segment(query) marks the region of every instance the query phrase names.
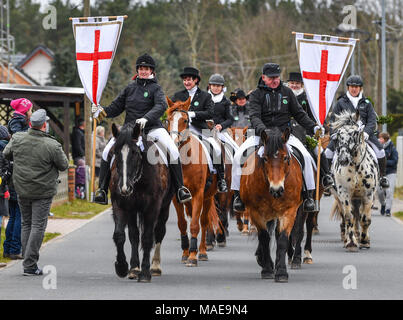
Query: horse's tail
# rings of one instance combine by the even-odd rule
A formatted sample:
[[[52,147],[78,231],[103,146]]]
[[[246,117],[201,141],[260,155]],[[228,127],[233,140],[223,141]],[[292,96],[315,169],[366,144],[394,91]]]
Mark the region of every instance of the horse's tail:
[[[335,199],[332,205],[332,207],[330,213],[330,219],[337,220],[341,220],[342,216],[341,207],[340,209],[339,201]]]
[[[209,209],[207,214],[208,216],[209,226],[208,224],[208,229],[214,231],[214,233],[216,233],[218,229],[219,231],[221,226],[222,229],[223,231],[224,227],[219,217],[215,203],[212,205],[211,205]],[[214,201],[214,197],[213,196],[212,201]]]

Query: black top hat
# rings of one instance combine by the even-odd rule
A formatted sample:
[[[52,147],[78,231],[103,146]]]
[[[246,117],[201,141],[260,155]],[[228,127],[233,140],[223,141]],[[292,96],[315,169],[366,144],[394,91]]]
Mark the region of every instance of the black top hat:
[[[270,77],[276,77],[280,76],[281,72],[280,66],[278,64],[274,63],[266,63],[263,67],[262,73],[267,76]]]
[[[302,76],[300,72],[290,72],[289,75],[289,79],[286,81],[290,81],[303,82]]]
[[[184,69],[182,73],[180,75],[181,79],[182,78],[186,76],[189,76],[198,78],[199,82],[201,79],[199,74],[199,70],[195,68],[191,67],[184,67]]]
[[[242,89],[235,89],[234,92],[231,92],[230,99],[233,102],[235,102],[237,99],[244,98],[248,99],[249,98]]]

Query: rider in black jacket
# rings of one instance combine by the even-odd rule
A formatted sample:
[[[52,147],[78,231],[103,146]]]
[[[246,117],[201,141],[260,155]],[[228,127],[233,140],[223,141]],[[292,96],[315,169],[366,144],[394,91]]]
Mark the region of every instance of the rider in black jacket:
[[[105,116],[109,118],[116,117],[126,110],[125,124],[131,122],[139,123],[146,134],[159,139],[157,140],[166,146],[170,153],[170,160],[169,167],[177,193],[178,202],[183,203],[192,199],[190,192],[183,184],[183,180],[182,171],[178,149],[163,126],[160,118],[164,113],[167,107],[165,95],[162,89],[156,80],[154,72],[155,68],[155,63],[152,57],[145,53],[137,59],[136,64],[137,75],[134,77],[134,81],[129,84],[111,104],[109,107],[103,108],[99,106],[93,106],[94,118],[101,120]],[[100,169],[100,189],[94,201],[101,204],[108,204],[107,196],[110,177],[110,166],[104,151]],[[112,139],[105,148],[108,152],[114,143],[114,139]]]

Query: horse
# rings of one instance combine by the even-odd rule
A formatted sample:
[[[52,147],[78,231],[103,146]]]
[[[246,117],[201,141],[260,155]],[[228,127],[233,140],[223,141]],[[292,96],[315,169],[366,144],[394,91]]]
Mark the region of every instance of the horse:
[[[319,211],[309,212],[303,212],[301,207],[298,212],[297,216],[291,235],[291,239],[288,250],[289,265],[291,265],[291,269],[301,269],[301,261],[305,264],[313,264],[312,251],[312,235],[314,234],[315,226],[317,230],[317,219]],[[304,250],[304,256],[303,261],[302,256],[301,244],[304,237],[304,225],[305,223],[307,233],[305,241]],[[329,143],[330,139],[330,135],[325,135],[322,139],[322,146],[324,150]],[[325,191],[321,183],[319,186],[319,201]],[[314,168],[315,177],[317,172]]]
[[[128,279],[136,279],[140,282],[150,282],[152,276],[162,275],[160,253],[161,244],[166,232],[166,223],[168,219],[170,203],[175,192],[168,167],[161,160],[154,164],[149,163],[146,153],[142,153],[139,141],[142,140],[146,151],[152,146],[152,141],[147,141],[141,134],[140,124],[129,124],[123,127],[120,132],[113,123],[112,132],[116,142],[113,148],[114,159],[112,163],[110,188],[114,223],[115,227],[113,235],[113,239],[117,249],[117,255],[115,265],[115,273],[122,278],[128,275]],[[124,251],[125,235],[125,227],[128,226],[128,231],[131,248],[130,270],[129,270]],[[140,236],[143,253],[143,257],[140,270],[140,262],[138,249]],[[155,242],[155,251],[150,269],[150,252]]]
[[[286,128],[283,133],[277,127],[270,129],[263,130],[260,137],[264,147],[263,152],[260,156],[258,150],[249,156],[242,170],[240,194],[245,206],[249,210],[251,221],[257,227],[259,244],[255,254],[258,263],[262,268],[261,275],[262,279],[273,279],[277,282],[288,282],[288,276],[285,258],[288,246],[289,237],[294,224],[298,209],[302,203],[302,171],[296,159],[290,153],[286,144],[290,135],[290,129]],[[276,260],[274,267],[270,254],[270,240],[275,220],[277,220],[276,235],[277,245]]]
[[[214,196],[217,191],[217,180],[216,175],[210,173],[206,156],[203,150],[200,140],[190,132],[189,127],[190,119],[188,113],[191,100],[173,102],[167,97],[168,106],[166,122],[168,131],[178,147],[180,154],[183,172],[184,184],[190,191],[192,195],[192,200],[182,204],[178,203],[175,197],[173,201],[178,217],[178,225],[181,235],[181,247],[183,251],[181,261],[189,267],[196,267],[198,261],[208,261],[206,246],[206,234],[208,229],[217,229],[219,225],[219,221],[214,202]],[[184,213],[186,207],[186,214],[191,218],[190,229],[191,236],[189,248],[189,240],[187,232],[187,223]],[[200,228],[201,226],[201,238],[198,259],[197,261],[197,244]]]
[[[336,116],[336,120],[331,126],[335,131],[334,135],[336,140],[335,149],[335,157],[331,169],[334,175],[336,191],[333,191],[336,203],[333,206],[331,216],[339,216],[342,218],[341,229],[341,235],[344,246],[348,252],[357,252],[358,248],[363,249],[370,249],[369,227],[371,223],[371,209],[374,199],[379,177],[378,171],[378,167],[375,156],[371,154],[370,146],[365,141],[363,129],[358,123],[359,119],[358,109],[356,113],[344,112]]]

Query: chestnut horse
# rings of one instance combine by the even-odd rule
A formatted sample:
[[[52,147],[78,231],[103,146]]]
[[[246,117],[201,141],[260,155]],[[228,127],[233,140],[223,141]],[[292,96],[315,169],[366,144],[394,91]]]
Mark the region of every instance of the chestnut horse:
[[[214,196],[217,191],[217,182],[216,175],[210,173],[206,156],[203,150],[200,140],[193,135],[189,129],[190,119],[188,114],[188,110],[190,106],[190,98],[184,102],[181,101],[173,102],[167,97],[168,106],[167,115],[167,120],[168,130],[179,149],[183,172],[184,184],[190,191],[192,195],[192,200],[180,205],[174,197],[173,201],[178,217],[178,226],[181,234],[182,262],[191,267],[197,266],[197,238],[201,227],[201,238],[198,259],[201,261],[207,261],[208,259],[206,248],[206,232],[208,228],[218,228],[218,218],[214,202]],[[187,232],[187,222],[184,213],[186,207],[186,213],[191,219],[190,227],[191,239],[189,248],[189,240]]]
[[[289,237],[292,230],[298,209],[302,203],[301,195],[303,179],[300,167],[296,159],[290,154],[286,143],[290,135],[290,129],[286,128],[283,134],[278,128],[264,130],[261,135],[261,141],[264,146],[264,153],[259,156],[257,150],[249,156],[242,170],[240,194],[245,206],[249,211],[252,223],[257,227],[259,244],[255,254],[258,263],[262,268],[261,275],[262,279],[273,279],[277,282],[288,282],[288,276],[285,258],[288,246]],[[276,231],[277,249],[275,267],[270,255],[270,233],[276,219],[278,220]]]

